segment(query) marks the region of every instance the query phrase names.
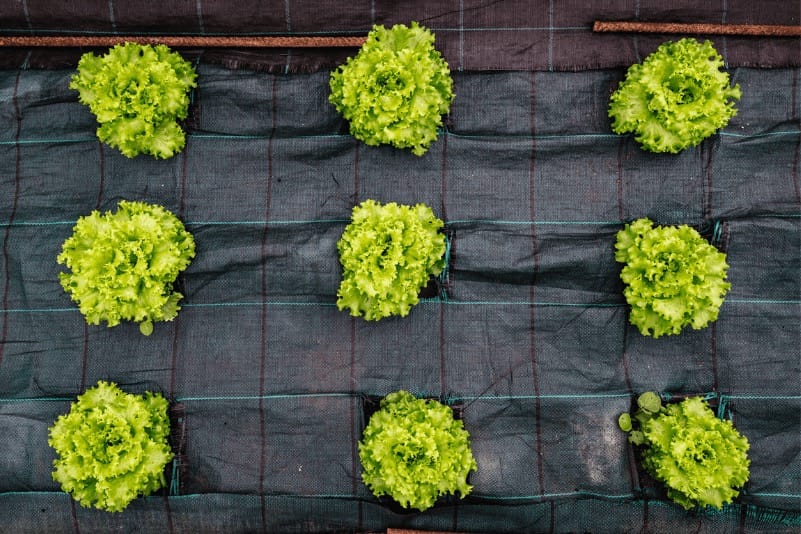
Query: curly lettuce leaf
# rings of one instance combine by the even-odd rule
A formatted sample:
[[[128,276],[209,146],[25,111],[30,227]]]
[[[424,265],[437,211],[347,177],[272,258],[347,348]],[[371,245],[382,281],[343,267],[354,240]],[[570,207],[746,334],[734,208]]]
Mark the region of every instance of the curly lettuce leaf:
[[[624,295],[631,308],[630,322],[636,326],[642,334],[657,338],[666,334],[678,334],[686,325],[698,330],[717,319],[719,310],[731,285],[725,280],[728,267],[725,255],[707,242],[693,229],[685,225],[677,227],[654,227],[651,220],[644,218],[627,225],[617,235],[615,260],[626,264],[621,272],[621,278],[626,285]]]
[[[185,144],[185,134],[176,121],[187,116],[189,102],[188,91],[196,85],[196,74],[190,63],[164,45],[155,46],[126,43],[111,48],[106,56],[98,57],[90,52],[83,55],[78,64],[78,71],[71,80],[70,88],[79,91],[79,100],[88,106],[100,124],[97,133],[99,139],[131,158],[143,152],[159,158],[168,158],[181,151]]]
[[[79,219],[73,230],[73,235],[64,242],[61,253],[57,258],[58,264],[65,264],[72,272],[58,273],[61,285],[78,305],[88,324],[96,325],[105,320],[110,328],[124,320],[139,322],[143,334],[148,335],[153,331],[152,322],[172,320],[180,308],[177,304],[183,295],[173,291],[172,286],[180,272],[188,266],[195,253],[194,239],[178,218],[160,206],[140,202],[120,201],[117,213],[95,211]]]
[[[350,134],[369,145],[390,144],[399,148],[411,148],[415,155],[423,155],[437,136],[437,130],[442,124],[442,115],[448,113],[453,97],[453,85],[448,65],[434,46],[434,34],[412,21],[410,28],[400,23],[389,29],[379,25],[374,26],[358,54],[332,72],[330,79],[331,94],[329,100],[350,124]]]
[[[445,266],[444,256],[446,245],[445,236],[438,231],[443,227],[443,222],[435,217],[431,208],[422,204],[413,206],[399,205],[393,202],[383,205],[373,200],[367,200],[353,209],[351,222],[346,228],[337,246],[343,268],[343,279],[338,291],[337,307],[341,310],[348,309],[353,316],[363,316],[367,320],[377,320],[393,315],[406,316],[412,307],[419,302],[418,293],[426,284],[430,276],[440,273]]]
[[[441,403],[431,400],[417,399],[407,391],[397,391],[386,396],[381,402],[381,409],[372,415],[364,432],[363,440],[359,443],[359,453],[363,471],[361,477],[376,496],[389,495],[405,508],[411,507],[423,511],[433,506],[438,496],[458,493],[462,499],[471,492],[472,486],[467,483],[469,473],[478,469],[471,451],[469,437],[461,421],[454,419],[452,410]]]
[[[124,393],[113,383],[100,381],[97,386],[88,390],[73,403],[69,413],[60,416],[50,428],[48,442],[58,455],[54,462],[53,478],[82,505],[112,512],[122,511],[134,499],[141,495],[147,495],[165,485],[163,468],[173,457],[167,438],[169,434],[168,403],[163,396],[148,392],[143,396]]]
[[[668,497],[686,509],[709,506],[720,509],[739,494],[739,490],[749,478],[748,440],[735,429],[730,420],[719,420],[701,397],[691,397],[677,404],[671,404],[655,412],[644,411],[641,406],[634,418],[640,423],[639,431],[631,431],[633,443],[643,446],[643,466],[653,477],[666,485]],[[633,439],[634,432],[638,432],[637,440]]]
[[[739,85],[729,87],[729,75],[722,71],[723,61],[709,40],[701,43],[689,37],[675,42],[664,43],[640,64],[632,65],[628,70],[626,77],[610,98],[609,117],[613,119],[612,130],[619,134],[632,132],[644,149],[654,152],[677,152],[696,145],[727,124],[736,113],[733,101],[741,97]]]

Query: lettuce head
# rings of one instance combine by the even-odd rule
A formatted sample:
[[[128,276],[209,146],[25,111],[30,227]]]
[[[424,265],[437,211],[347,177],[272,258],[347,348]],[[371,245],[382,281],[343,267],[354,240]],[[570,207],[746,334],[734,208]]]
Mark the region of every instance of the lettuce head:
[[[631,308],[630,322],[636,326],[642,334],[657,338],[666,334],[678,334],[685,325],[699,329],[716,320],[725,295],[732,285],[726,281],[727,264],[725,255],[703,239],[697,231],[686,225],[675,227],[654,227],[652,221],[644,217],[627,225],[617,235],[615,259],[625,264],[620,275],[625,284],[624,295]]]
[[[73,403],[68,414],[61,415],[49,429],[49,444],[56,450],[53,478],[82,505],[112,512],[122,511],[129,503],[140,495],[147,495],[165,485],[164,466],[174,457],[167,440],[169,434],[168,403],[163,396],[149,392],[142,396],[125,393],[114,384],[100,381],[97,386],[88,390]]]
[[[728,123],[736,113],[733,101],[740,98],[741,92],[738,85],[729,87],[729,74],[721,70],[724,62],[709,40],[701,43],[689,37],[675,42],[664,43],[640,64],[631,65],[625,78],[610,98],[609,113],[615,134],[632,133],[644,149],[654,152],[677,153],[686,148],[695,146]]]
[[[349,123],[351,134],[369,145],[390,144],[399,148],[411,148],[414,155],[423,155],[437,136],[437,130],[442,124],[442,115],[448,112],[454,96],[449,68],[442,56],[434,47],[434,34],[413,21],[409,27],[399,24],[389,29],[379,25],[374,26],[358,54],[332,72],[330,79],[330,101]]]
[[[153,321],[171,320],[177,315],[181,294],[173,290],[173,285],[179,273],[188,266],[195,253],[194,239],[177,217],[161,206],[139,202],[121,201],[116,213],[95,211],[79,219],[73,230],[73,235],[64,242],[61,253],[57,258],[58,264],[64,264],[72,271],[59,273],[61,285],[78,305],[88,324],[96,325],[105,320],[110,328],[124,320],[136,321],[145,336],[153,331]]]
[[[353,209],[351,223],[347,225],[337,245],[343,270],[343,278],[338,291],[337,307],[341,310],[348,309],[353,316],[362,316],[367,320],[377,320],[393,315],[405,316],[419,300],[418,294],[426,284],[430,276],[441,273],[445,265],[446,237],[440,231],[444,224],[441,220],[435,217],[431,208],[423,204],[413,206],[399,205],[393,202],[383,205],[373,200],[366,200]]]
[[[131,42],[114,46],[105,56],[99,57],[90,52],[83,55],[79,61],[77,73],[73,76],[69,87],[78,91],[80,102],[87,105],[100,124],[96,134],[101,141],[118,149],[129,158],[144,153],[159,158],[168,158],[181,151],[185,144],[185,134],[177,122],[187,116],[189,102],[188,91],[196,85],[196,74],[190,63],[164,45],[142,45]]]
[[[699,397],[689,397],[679,403],[649,408],[641,402],[634,419],[639,422],[639,429],[631,430],[630,424],[620,426],[625,430],[627,425],[631,432],[630,438],[633,443],[642,446],[642,466],[652,476],[666,485],[668,497],[686,509],[709,506],[719,509],[739,495],[739,490],[749,478],[748,440],[736,430],[730,421],[718,419],[703,399]],[[652,396],[658,398],[654,393],[646,393]]]
[[[376,496],[388,495],[405,508],[411,507],[423,511],[433,506],[438,496],[457,493],[463,498],[470,493],[472,486],[467,483],[469,472],[477,470],[477,465],[471,451],[469,436],[461,421],[454,419],[453,412],[450,408],[434,400],[417,399],[408,391],[397,391],[386,396],[381,402],[381,409],[372,415],[364,432],[363,440],[359,444],[359,453],[363,471],[361,477]]]

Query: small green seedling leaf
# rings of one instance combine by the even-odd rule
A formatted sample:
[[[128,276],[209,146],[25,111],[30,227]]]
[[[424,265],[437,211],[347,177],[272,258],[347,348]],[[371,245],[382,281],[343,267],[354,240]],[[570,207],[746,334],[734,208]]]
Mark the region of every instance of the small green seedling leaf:
[[[646,392],[639,396],[638,401],[638,405],[640,409],[651,414],[655,414],[661,410],[662,406],[660,397],[654,392]]]
[[[143,335],[148,336],[152,334],[153,330],[153,325],[152,321],[147,321],[140,323],[139,327],[140,331]]]
[[[642,445],[645,439],[643,433],[637,430],[629,432],[629,440],[632,444],[637,445]]]
[[[621,429],[625,432],[631,432],[633,427],[632,428],[632,424],[631,417],[629,413],[622,413],[618,419],[618,424]]]

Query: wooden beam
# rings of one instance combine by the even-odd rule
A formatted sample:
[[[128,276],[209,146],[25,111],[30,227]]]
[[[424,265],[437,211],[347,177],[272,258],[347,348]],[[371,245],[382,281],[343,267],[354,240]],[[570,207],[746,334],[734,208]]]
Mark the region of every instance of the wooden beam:
[[[693,34],[740,36],[783,37],[796,37],[801,36],[801,26],[771,25],[731,24],[683,23],[661,22],[617,21],[596,21],[593,26],[593,32],[623,32],[640,33]]]

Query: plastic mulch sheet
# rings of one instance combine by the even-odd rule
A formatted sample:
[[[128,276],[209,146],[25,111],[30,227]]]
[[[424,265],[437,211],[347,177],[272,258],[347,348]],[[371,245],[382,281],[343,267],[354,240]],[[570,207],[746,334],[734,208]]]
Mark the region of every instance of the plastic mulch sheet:
[[[624,71],[456,73],[456,99],[445,129],[424,157],[385,147],[368,147],[354,140],[328,101],[328,73],[284,75],[228,70],[201,62],[189,116],[187,148],[173,159],[127,158],[95,139],[96,121],[68,87],[71,71],[0,71],[0,296],[0,524],[10,532],[311,532],[380,530],[390,526],[483,532],[593,531],[796,532],[801,524],[801,282],[801,200],[799,192],[799,69],[733,69],[733,81],[743,88],[738,114],[720,134],[675,156],[643,153],[632,138],[610,133],[607,100]],[[197,258],[179,279],[183,308],[172,323],[157,323],[151,337],[141,336],[136,325],[89,326],[59,285],[56,258],[76,219],[96,209],[113,210],[121,199],[160,203],[183,219],[197,241]],[[80,507],[51,480],[53,452],[47,445],[47,428],[77,394],[101,380],[113,380],[129,392],[160,391],[171,400],[176,461],[167,468],[168,487],[115,515]],[[718,513],[687,512],[667,501],[661,489],[638,475],[616,418],[643,391],[708,395],[751,441],[751,477],[735,504]],[[365,424],[365,401],[401,388],[459,405],[478,463],[472,495],[421,514],[397,512],[378,503],[361,481],[357,445]],[[445,223],[450,246],[447,271],[408,317],[366,322],[335,309],[340,273],[336,244],[355,204],[365,199],[428,204]],[[615,234],[624,223],[641,216],[665,224],[689,223],[729,256],[731,290],[714,326],[658,339],[645,338],[629,324],[613,250]]]

